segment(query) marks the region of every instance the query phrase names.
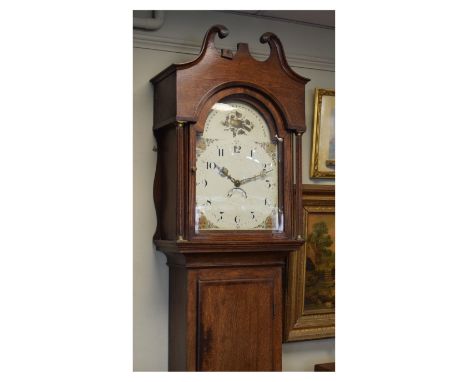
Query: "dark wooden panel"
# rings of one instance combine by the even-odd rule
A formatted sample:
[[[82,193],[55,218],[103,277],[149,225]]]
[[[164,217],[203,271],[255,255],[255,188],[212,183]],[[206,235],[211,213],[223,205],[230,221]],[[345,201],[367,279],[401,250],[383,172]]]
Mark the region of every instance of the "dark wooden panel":
[[[211,271],[204,270],[198,281],[197,348],[197,370],[204,371],[271,371],[281,369],[281,360],[274,354],[279,341],[281,346],[281,334],[277,329],[277,322],[281,322],[280,298],[280,276],[281,268],[251,270],[228,270],[224,269]]]
[[[176,240],[177,192],[177,163],[177,132],[175,128],[167,128],[155,130],[155,135],[158,147],[157,170],[154,185],[154,194],[153,194],[157,218],[157,230],[155,235],[155,239],[162,238]]]
[[[234,254],[224,253],[194,254],[166,253],[170,270],[169,353],[169,371],[187,371],[225,369],[239,370],[253,370],[250,365],[255,365],[262,370],[281,370],[282,306],[281,280],[286,254],[282,252],[264,252],[266,253]],[[230,331],[236,328],[239,343],[249,344],[252,339],[258,348],[252,356],[259,357],[254,360],[250,359],[246,367],[246,361],[235,368],[223,361],[217,361],[206,369],[201,369],[196,356],[200,356],[200,333],[207,332],[200,327],[208,328],[215,319],[226,324]],[[199,285],[222,286],[210,290],[209,298],[205,299],[206,295]],[[218,337],[220,330],[213,334],[217,339],[217,345],[224,348],[226,337]],[[242,327],[248,323],[256,320],[263,325],[256,329]],[[233,304],[216,303],[216,308],[210,308],[213,299],[221,299],[221,301],[233,301]],[[205,323],[206,308],[212,312],[210,320]],[[260,303],[256,291],[253,289],[260,286]],[[236,302],[244,300],[240,309],[245,313],[240,312]],[[224,350],[220,352],[228,355],[230,350]],[[236,288],[239,284],[240,289],[232,291],[230,287]],[[255,333],[251,339],[253,329]],[[263,307],[259,310],[261,303]],[[232,309],[237,313],[233,314]]]
[[[330,363],[316,364],[314,370],[314,371],[319,372],[335,372],[335,362],[332,362]]]
[[[169,292],[169,315],[171,319],[169,321],[169,370],[174,371],[185,371],[187,368],[187,349],[186,345],[187,325],[187,318],[186,314],[187,304],[187,272],[185,268],[179,267],[170,267],[169,280],[170,285]]]
[[[238,234],[237,237],[241,237],[242,241],[235,241],[233,238],[234,234],[232,232],[230,236],[226,233],[219,237],[214,237],[209,240],[201,241],[184,241],[176,242],[168,240],[157,240],[156,245],[160,250],[166,253],[183,253],[190,254],[217,253],[228,252],[233,253],[250,252],[250,253],[271,251],[272,252],[277,252],[281,251],[288,252],[296,250],[304,244],[304,239],[296,240],[290,240],[278,239],[272,234],[265,234],[259,233],[249,237],[245,234]]]
[[[160,81],[154,84],[154,105],[153,128],[155,129],[166,126],[175,122],[176,110],[176,73],[172,72]]]

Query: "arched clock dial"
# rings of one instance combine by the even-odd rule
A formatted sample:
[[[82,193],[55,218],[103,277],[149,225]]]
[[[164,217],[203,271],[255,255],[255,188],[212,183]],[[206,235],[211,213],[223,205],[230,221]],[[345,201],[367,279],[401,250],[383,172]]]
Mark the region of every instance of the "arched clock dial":
[[[215,104],[208,115],[202,135],[197,136],[196,153],[196,230],[282,230],[281,215],[278,192],[278,151],[277,144],[272,142],[269,129],[265,120],[259,112],[249,104],[237,101],[228,101]]]

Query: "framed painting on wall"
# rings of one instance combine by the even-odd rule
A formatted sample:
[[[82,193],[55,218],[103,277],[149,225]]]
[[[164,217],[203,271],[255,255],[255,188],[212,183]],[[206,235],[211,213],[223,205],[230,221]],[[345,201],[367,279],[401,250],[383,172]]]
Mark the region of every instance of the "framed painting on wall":
[[[334,337],[335,333],[335,185],[303,185],[302,201],[303,205],[303,221],[305,244],[289,257],[287,269],[287,286],[285,303],[284,342]]]
[[[335,90],[330,90],[317,88],[315,93],[312,141],[310,175],[313,178],[335,178]]]

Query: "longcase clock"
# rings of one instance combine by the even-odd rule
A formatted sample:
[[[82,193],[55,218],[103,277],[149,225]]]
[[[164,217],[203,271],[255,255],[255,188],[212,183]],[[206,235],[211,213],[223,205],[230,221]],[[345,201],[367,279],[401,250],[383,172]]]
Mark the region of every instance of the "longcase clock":
[[[238,43],[236,52],[215,49],[214,37],[225,38],[229,32],[224,26],[215,25],[206,33],[199,56],[192,62],[171,65],[151,80],[154,87],[154,134],[157,140],[158,154],[154,187],[157,227],[154,239],[156,247],[166,255],[170,270],[169,311],[169,370],[178,371],[281,371],[282,313],[282,277],[287,256],[303,244],[301,221],[301,137],[305,129],[304,92],[308,79],[299,76],[288,66],[280,40],[272,33],[264,33],[259,40],[270,45],[270,57],[264,62],[255,60],[249,53],[248,44]],[[293,193],[294,182],[298,191]]]

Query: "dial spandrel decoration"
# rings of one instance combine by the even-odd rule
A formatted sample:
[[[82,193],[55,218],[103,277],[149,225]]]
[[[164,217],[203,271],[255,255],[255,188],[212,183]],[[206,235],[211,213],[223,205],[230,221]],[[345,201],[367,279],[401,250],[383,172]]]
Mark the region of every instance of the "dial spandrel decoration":
[[[265,120],[258,111],[246,103],[229,101],[215,104],[207,117],[203,134],[197,135],[196,154],[197,167],[196,180],[196,213],[195,230],[265,230],[282,231],[282,212],[278,203],[278,145],[272,142],[269,129]]]

